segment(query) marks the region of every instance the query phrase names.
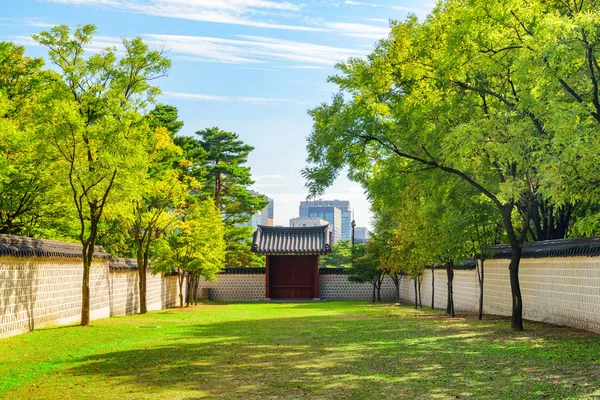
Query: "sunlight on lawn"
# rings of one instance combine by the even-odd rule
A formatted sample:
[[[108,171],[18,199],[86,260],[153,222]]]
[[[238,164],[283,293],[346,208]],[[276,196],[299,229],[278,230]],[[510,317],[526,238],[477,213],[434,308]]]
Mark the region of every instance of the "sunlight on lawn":
[[[505,319],[477,321],[469,317],[452,320],[439,311],[418,311],[386,305],[378,306],[357,302],[328,302],[315,304],[204,304],[188,309],[173,309],[141,316],[130,316],[97,321],[89,328],[74,327],[42,330],[0,341],[0,394],[10,399],[33,398],[149,398],[172,399],[227,398],[324,398],[328,399],[399,398],[481,398],[584,397],[600,387],[600,336],[541,324],[529,324],[527,333],[513,333]]]

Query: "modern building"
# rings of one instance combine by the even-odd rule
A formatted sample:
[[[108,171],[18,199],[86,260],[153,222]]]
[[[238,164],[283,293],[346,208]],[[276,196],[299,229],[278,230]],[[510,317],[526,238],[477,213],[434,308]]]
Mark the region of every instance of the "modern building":
[[[251,226],[254,232],[259,225],[268,226],[274,226],[274,200],[265,195],[266,200],[270,203],[262,210],[251,216],[251,220],[247,222],[239,225],[244,226]],[[259,195],[260,193],[253,191],[250,192],[254,195]]]
[[[289,226],[292,227],[312,227],[323,226],[329,224],[329,222],[325,220],[318,218],[294,218],[289,220]]]
[[[328,222],[333,236],[333,244],[338,242],[346,237],[350,239],[352,235],[352,228],[350,225],[352,221],[352,212],[350,212],[350,202],[346,201],[332,200],[318,200],[316,201],[304,201],[300,202],[299,214],[300,218],[319,218]]]
[[[352,211],[349,201],[342,201],[338,199],[334,200],[301,201],[299,209],[299,218],[320,218],[329,222],[333,233],[333,242],[336,243],[342,240],[350,240],[352,233],[351,223],[352,219]]]
[[[273,199],[266,196],[265,196],[269,203],[267,207],[267,221],[266,225],[269,226],[274,226],[274,201]]]
[[[365,227],[355,227],[355,242],[356,244],[367,243],[370,238],[370,234],[367,228]]]

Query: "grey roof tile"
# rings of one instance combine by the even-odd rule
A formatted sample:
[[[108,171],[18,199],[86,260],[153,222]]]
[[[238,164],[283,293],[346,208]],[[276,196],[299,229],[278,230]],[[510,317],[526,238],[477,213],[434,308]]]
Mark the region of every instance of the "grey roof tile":
[[[77,243],[73,243],[50,240],[0,234],[0,256],[27,257],[47,257],[70,258],[82,258],[82,245]],[[107,259],[111,257],[107,254],[101,246],[96,246],[94,258]]]
[[[137,260],[130,258],[111,258],[109,261],[109,268],[112,270],[137,270],[138,268]],[[151,269],[150,265],[148,269]]]
[[[588,256],[586,257],[600,256],[600,236],[585,238],[578,238],[560,239],[525,243],[522,250],[522,258],[537,258],[560,257],[577,257]],[[511,258],[512,252],[510,245],[496,245],[490,247],[490,254],[489,258],[496,259],[507,259]]]
[[[254,234],[251,251],[261,254],[324,254],[332,251],[332,235],[329,229],[329,225],[314,227],[273,227],[260,225]]]

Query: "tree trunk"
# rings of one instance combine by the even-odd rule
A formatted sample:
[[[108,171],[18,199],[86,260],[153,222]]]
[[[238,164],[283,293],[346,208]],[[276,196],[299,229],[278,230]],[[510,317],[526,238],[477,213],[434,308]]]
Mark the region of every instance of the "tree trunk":
[[[431,273],[432,271],[432,295],[431,306],[432,310],[435,308],[434,303],[435,285],[435,270],[432,266]]]
[[[372,298],[372,303],[375,304],[376,302],[376,281],[374,280],[372,280],[373,289]]]
[[[523,331],[522,308],[522,299],[519,280],[519,267],[522,251],[522,244],[516,235],[512,223],[512,207],[507,207],[501,210],[502,219],[511,247],[512,253],[509,268],[509,272],[511,288],[512,304],[511,326],[514,331]]]
[[[186,307],[189,307],[190,303],[191,295],[191,275],[192,274],[188,273],[186,281],[187,292],[186,297]]]
[[[482,251],[481,264],[478,263],[476,258],[476,260],[477,272],[480,291],[479,298],[479,302],[478,319],[482,321],[483,313],[484,291],[484,258],[483,253]]]
[[[412,280],[414,280],[414,284],[415,300],[415,309],[418,309],[418,301],[417,284],[417,279],[416,277]]]
[[[401,278],[400,276],[396,276],[394,280],[395,287],[396,293],[396,300],[399,304],[400,302],[400,282]]]
[[[93,218],[90,222],[90,233],[87,240],[83,240],[83,236],[80,236],[82,244],[83,270],[82,287],[82,305],[80,326],[88,326],[90,323],[90,273],[94,255],[97,232],[98,220]],[[92,210],[92,216],[96,210]]]
[[[381,292],[382,278],[378,278],[377,281],[377,301],[379,302],[383,301],[381,299]]]
[[[419,275],[417,279],[418,279],[418,292],[419,306],[421,309],[423,308],[422,303],[421,293],[421,289],[422,275]]]
[[[82,252],[83,258],[83,268],[82,291],[82,301],[81,318],[80,325],[85,326],[89,325],[90,321],[90,287],[89,285],[91,264],[89,254],[89,250],[84,243]]]
[[[199,277],[195,275],[193,285],[193,289],[194,305],[197,305],[198,303],[198,295]]]
[[[519,268],[522,250],[521,245],[516,246],[512,246],[512,255],[509,267],[510,278],[512,298],[512,317],[511,326],[514,331],[523,331],[522,308],[523,310],[519,278]]]
[[[183,308],[183,283],[185,278],[185,274],[182,272],[180,272],[178,276],[179,290],[180,308]]]
[[[447,301],[447,308],[446,312],[453,317],[455,317],[453,298],[453,279],[454,275],[453,262],[451,259],[447,264],[447,276],[448,280]]]
[[[137,257],[138,270],[139,282],[139,296],[140,308],[139,313],[143,314],[147,313],[146,292],[146,278],[147,262],[147,258],[143,251],[141,247],[138,242]]]
[[[147,313],[147,302],[146,293],[147,283],[146,274],[146,270],[145,266],[140,266],[142,267],[138,267],[139,275],[139,288],[140,310],[140,314],[144,314]]]

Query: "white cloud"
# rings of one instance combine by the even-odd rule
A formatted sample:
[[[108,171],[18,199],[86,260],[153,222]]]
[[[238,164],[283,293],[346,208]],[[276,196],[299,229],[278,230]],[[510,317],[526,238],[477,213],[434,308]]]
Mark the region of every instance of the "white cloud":
[[[325,67],[324,66],[306,65],[288,65],[290,66],[285,66],[282,68],[293,69],[312,69],[316,70],[325,69]]]
[[[431,2],[427,3],[420,4],[420,7],[399,6],[394,6],[390,7],[394,10],[414,14],[421,19],[425,19],[428,14],[432,11],[435,6],[435,2]]]
[[[0,25],[5,26],[24,26],[41,27],[46,28],[55,26],[56,24],[45,22],[40,18],[32,17],[34,18],[0,18]]]
[[[351,57],[361,57],[364,53],[357,50],[327,46],[295,41],[256,36],[239,36],[241,39],[228,39],[211,37],[149,34],[143,35],[149,44],[155,47],[163,46],[167,50],[185,59],[196,61],[231,63],[264,63],[275,60],[305,63],[314,66],[332,66],[337,62],[344,61]]]
[[[268,63],[279,62],[277,67],[299,69],[322,69],[326,67],[332,67],[338,62],[346,61],[349,57],[360,57],[364,55],[364,50],[360,50],[320,45],[310,43],[256,36],[239,36],[240,39],[228,39],[212,37],[153,34],[143,34],[144,41],[152,48],[165,50],[170,58],[188,61],[203,62],[212,62],[234,64],[244,64],[257,67],[261,67]],[[108,47],[115,47],[120,51],[122,39],[117,37],[107,36],[95,36],[93,42],[85,48],[91,52],[99,52]],[[19,44],[33,46],[39,45],[29,36],[14,36],[10,39]],[[299,63],[301,64],[281,65],[287,62]]]
[[[423,20],[431,11],[435,7],[435,2],[420,2],[419,7],[409,6],[395,5],[389,7],[393,10],[400,11],[407,13],[411,13],[416,15]],[[380,8],[384,8],[388,7],[387,5],[370,2],[360,1],[349,0],[345,1],[345,5],[356,6],[375,7]],[[378,22],[376,18],[370,19],[366,18],[366,20],[370,20],[374,22]]]
[[[346,0],[345,3],[346,5],[359,6],[379,7],[384,7],[384,5],[373,3],[362,2],[360,1]]]
[[[286,1],[248,0],[152,0],[148,1],[140,0],[41,0],[41,1],[82,6],[89,6],[106,9],[165,17],[215,23],[242,25],[252,27],[299,31],[328,32],[333,32],[348,36],[372,39],[380,39],[388,35],[381,27],[355,23],[335,22],[327,22],[320,24],[313,23],[312,25],[279,23],[260,18],[266,15],[278,17],[297,17],[303,6]],[[365,2],[348,0],[344,4],[377,7],[383,7],[383,5]],[[418,15],[422,14],[423,10],[414,8],[414,12]],[[402,6],[394,6],[393,9],[402,9]]]
[[[389,28],[387,27],[376,26],[365,24],[356,23],[334,22],[330,22],[325,24],[328,27],[346,36],[358,37],[378,40],[387,37],[389,33]]]
[[[259,15],[288,12],[298,12],[301,7],[290,2],[284,1],[250,0],[152,0],[148,1],[138,0],[44,0],[44,1],[63,4],[83,5],[120,11],[138,13],[164,17],[216,23],[242,25],[263,28],[304,31],[322,31],[322,28],[306,26],[276,23],[255,18]]]
[[[287,103],[293,103],[305,105],[312,105],[317,102],[310,102],[297,100],[265,97],[241,96],[229,96],[215,95],[167,91],[162,93],[164,96],[184,100],[188,100],[206,102],[227,102],[242,103],[258,105],[273,105]]]
[[[363,18],[363,20],[373,22],[382,23],[387,25],[389,24],[389,20],[388,19],[380,18]]]

